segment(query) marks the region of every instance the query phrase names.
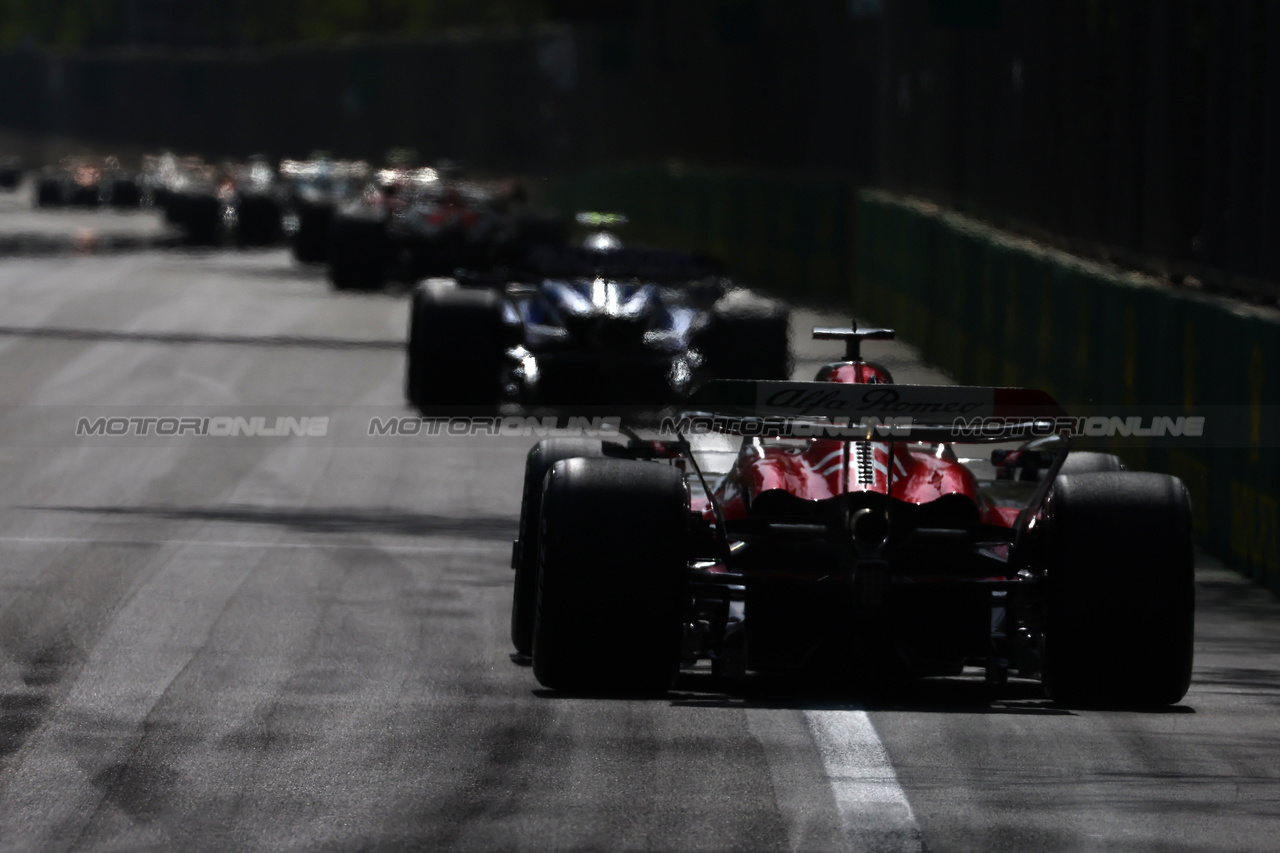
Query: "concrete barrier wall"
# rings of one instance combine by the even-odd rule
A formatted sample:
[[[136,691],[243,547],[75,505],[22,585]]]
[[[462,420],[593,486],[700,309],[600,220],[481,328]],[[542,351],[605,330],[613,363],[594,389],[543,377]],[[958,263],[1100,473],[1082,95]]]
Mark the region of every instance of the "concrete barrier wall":
[[[1126,440],[1110,445],[1135,467],[1177,474],[1189,485],[1195,503],[1195,528],[1202,544],[1261,582],[1280,592],[1280,442],[1275,415],[1280,409],[1280,311],[1250,308],[1227,300],[1169,288],[1149,279],[1045,248],[932,206],[873,191],[862,191],[856,201],[858,259],[852,296],[858,315],[896,326],[902,338],[920,346],[926,357],[968,383],[1037,386],[1055,395],[1072,411],[1097,407],[1127,407],[1206,417],[1207,446],[1163,446]]]

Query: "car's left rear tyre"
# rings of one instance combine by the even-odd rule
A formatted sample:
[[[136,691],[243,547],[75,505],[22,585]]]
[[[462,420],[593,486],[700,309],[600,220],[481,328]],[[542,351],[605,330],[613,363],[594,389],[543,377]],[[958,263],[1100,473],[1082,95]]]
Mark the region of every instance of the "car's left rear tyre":
[[[678,672],[683,631],[689,504],[682,473],[671,465],[633,460],[574,458],[555,463],[545,481],[540,523],[540,555],[532,654],[534,675],[543,686],[567,692],[656,694],[670,689]]]
[[[530,451],[526,459],[513,594],[511,628],[512,641],[518,654],[528,656],[532,653],[540,540],[539,536],[544,482],[547,474],[557,461],[575,458],[603,458],[607,456],[623,456],[625,452],[620,444],[593,439],[565,437],[540,440]]]
[[[1046,505],[1047,610],[1044,637],[1044,683],[1049,696],[1060,703],[1099,706],[1163,706],[1181,701],[1189,688],[1193,657],[1194,611],[1194,556],[1190,503],[1185,486],[1173,476],[1143,472],[1100,472],[1057,477]]]

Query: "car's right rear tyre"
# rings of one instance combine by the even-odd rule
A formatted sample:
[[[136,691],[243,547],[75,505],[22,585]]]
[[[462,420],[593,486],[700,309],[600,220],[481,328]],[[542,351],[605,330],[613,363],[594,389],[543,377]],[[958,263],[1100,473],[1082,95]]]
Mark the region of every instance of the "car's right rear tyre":
[[[589,693],[659,693],[671,688],[679,668],[683,628],[689,499],[681,472],[671,465],[633,460],[574,458],[555,463],[545,481],[540,523],[540,555],[532,654],[534,675],[542,685],[556,690]]]
[[[737,379],[787,380],[790,376],[792,360],[789,338],[789,313],[784,303],[748,293],[732,292],[717,303],[706,326],[696,338],[695,345],[704,356],[706,369],[714,378]]]
[[[1116,455],[1093,451],[1069,451],[1058,476],[1095,473],[1121,472],[1126,470],[1125,463]],[[1044,467],[1025,467],[1019,474],[1019,480],[1040,482],[1048,471]]]
[[[1173,476],[1142,472],[1100,472],[1057,477],[1046,505],[1047,608],[1045,630],[1044,684],[1050,697],[1062,703],[1101,706],[1164,706],[1180,701],[1189,688],[1193,656],[1194,612],[1194,557],[1190,504],[1184,484]]]
[[[1112,454],[1092,451],[1070,451],[1060,471],[1058,476],[1094,473],[1121,472],[1127,470],[1124,462],[1118,457]]]

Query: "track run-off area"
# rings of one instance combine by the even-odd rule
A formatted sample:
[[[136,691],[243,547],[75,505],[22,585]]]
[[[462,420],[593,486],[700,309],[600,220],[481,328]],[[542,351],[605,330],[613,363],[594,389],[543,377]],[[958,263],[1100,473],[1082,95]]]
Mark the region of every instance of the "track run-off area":
[[[517,531],[524,457],[533,439],[489,437],[373,441],[363,430],[369,415],[402,414],[406,293],[333,294],[319,271],[296,266],[286,251],[157,251],[0,260],[0,850],[279,850],[520,849],[1066,851],[1227,851],[1275,849],[1280,827],[1280,603],[1205,556],[1199,561],[1195,681],[1182,704],[1157,712],[1077,710],[1049,703],[1037,683],[1017,680],[991,694],[978,673],[860,699],[770,683],[728,693],[706,673],[688,673],[661,699],[602,699],[545,692],[510,655],[511,542]],[[76,437],[77,419],[105,414],[328,416],[326,436],[138,438]],[[797,379],[838,353],[838,345],[807,340],[811,325],[847,323],[844,316],[796,309]],[[903,344],[869,343],[866,350],[905,382],[940,379]]]

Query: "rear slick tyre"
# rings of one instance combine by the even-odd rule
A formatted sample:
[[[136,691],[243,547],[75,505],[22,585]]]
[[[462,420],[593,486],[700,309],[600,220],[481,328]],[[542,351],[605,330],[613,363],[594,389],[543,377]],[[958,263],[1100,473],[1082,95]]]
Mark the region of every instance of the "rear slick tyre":
[[[539,441],[530,451],[526,459],[512,605],[511,631],[512,641],[517,653],[524,656],[532,654],[538,566],[540,521],[544,481],[548,472],[557,461],[575,458],[603,458],[607,455],[623,456],[622,445],[590,439],[556,438]]]
[[[405,391],[408,402],[426,415],[488,414],[497,410],[501,395],[501,376],[505,350],[502,299],[492,291],[434,287],[428,282],[415,289],[411,304],[406,358]]]
[[[1049,697],[1065,704],[1114,707],[1171,705],[1183,699],[1189,687],[1193,656],[1194,614],[1194,555],[1189,497],[1181,480],[1167,475],[1139,472],[1105,472],[1057,477],[1046,505],[1045,525],[1048,553],[1044,680]]]
[[[545,481],[541,516],[540,553],[533,645],[533,672],[541,685],[555,690],[586,693],[656,694],[669,690],[678,671],[682,642],[687,554],[688,495],[681,471],[666,464],[631,460],[574,458],[555,463]]]

